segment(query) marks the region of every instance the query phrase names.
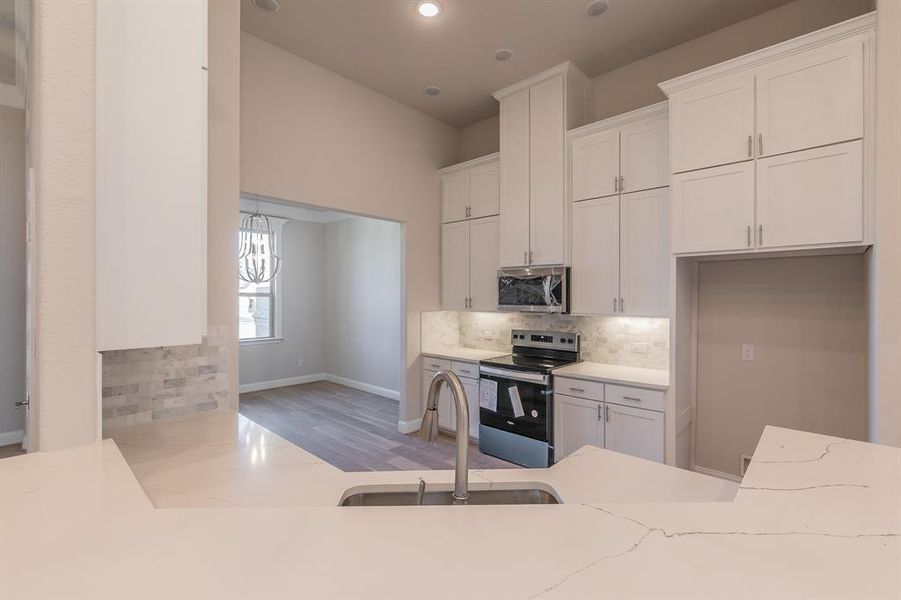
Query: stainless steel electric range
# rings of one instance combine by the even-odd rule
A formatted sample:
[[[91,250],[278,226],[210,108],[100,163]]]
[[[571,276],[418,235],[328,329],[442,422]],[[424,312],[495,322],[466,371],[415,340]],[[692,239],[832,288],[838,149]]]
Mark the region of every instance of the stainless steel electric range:
[[[527,467],[547,467],[554,463],[553,400],[553,370],[580,360],[580,334],[563,332],[512,330],[513,354],[480,361],[479,426],[479,444],[481,452]]]

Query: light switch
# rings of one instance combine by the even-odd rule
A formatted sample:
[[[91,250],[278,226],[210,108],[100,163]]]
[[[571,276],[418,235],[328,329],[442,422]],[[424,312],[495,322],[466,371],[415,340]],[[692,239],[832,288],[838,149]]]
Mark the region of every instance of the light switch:
[[[741,361],[754,361],[754,344],[741,344]]]

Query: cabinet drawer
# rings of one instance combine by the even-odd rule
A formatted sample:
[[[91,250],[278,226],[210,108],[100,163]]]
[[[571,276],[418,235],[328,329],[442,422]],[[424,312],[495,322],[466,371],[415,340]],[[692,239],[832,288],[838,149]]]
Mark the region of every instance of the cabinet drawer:
[[[431,357],[427,356],[423,356],[423,369],[432,371],[449,370],[452,368],[452,362],[449,360]]]
[[[598,401],[604,401],[605,397],[604,384],[600,382],[588,381],[558,377],[554,377],[554,386],[555,394],[561,394]]]
[[[658,391],[607,384],[605,392],[607,402],[615,404],[639,407],[650,410],[660,411],[664,411],[664,392]]]
[[[455,374],[456,374],[460,377],[475,379],[479,379],[479,367],[478,363],[472,363],[456,361],[451,362],[451,368]]]

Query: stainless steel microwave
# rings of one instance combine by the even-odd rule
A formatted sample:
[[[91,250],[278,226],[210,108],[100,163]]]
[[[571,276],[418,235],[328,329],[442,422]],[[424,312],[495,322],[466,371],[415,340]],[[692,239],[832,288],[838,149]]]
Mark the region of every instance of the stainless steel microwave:
[[[525,267],[500,269],[497,274],[498,311],[557,313],[568,313],[569,268],[560,266],[555,267]]]

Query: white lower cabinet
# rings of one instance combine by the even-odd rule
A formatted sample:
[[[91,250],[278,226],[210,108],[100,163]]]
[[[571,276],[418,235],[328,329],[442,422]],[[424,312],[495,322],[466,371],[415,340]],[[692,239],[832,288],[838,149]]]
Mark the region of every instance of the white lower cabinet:
[[[466,394],[469,411],[469,436],[472,438],[478,438],[479,420],[479,389],[480,383],[478,379],[461,378],[464,390]]]
[[[605,412],[604,431],[605,448],[611,450],[663,463],[664,459],[664,414],[660,412],[632,407],[606,403]]]
[[[561,378],[555,378],[555,388],[568,393],[554,393],[554,437],[555,461],[559,461],[585,445],[591,445],[663,463],[664,459],[664,413],[660,410],[653,410],[609,402],[618,399],[625,403],[641,403],[662,409],[663,392]]]
[[[445,360],[424,357],[423,363],[422,390],[422,403],[424,408],[428,396],[428,392],[432,379],[438,371],[435,369],[448,370],[453,370],[460,378],[467,400],[469,411],[469,427],[468,436],[478,439],[479,413],[479,391],[478,364],[455,361],[451,363]],[[443,385],[439,395],[439,428],[448,432],[456,433],[456,410],[450,389],[447,385]],[[465,376],[473,373],[473,377]]]
[[[604,447],[604,427],[601,418],[604,403],[598,401],[559,394],[555,394],[554,437],[554,449],[555,461],[562,459],[585,445]]]

